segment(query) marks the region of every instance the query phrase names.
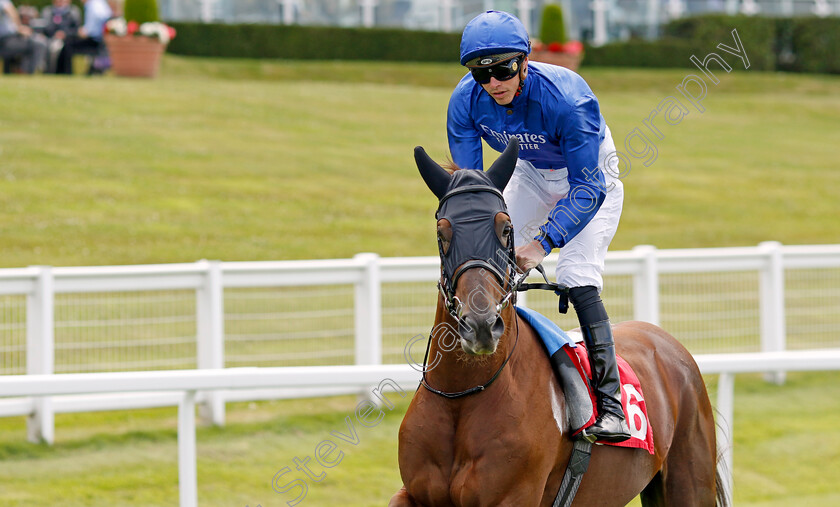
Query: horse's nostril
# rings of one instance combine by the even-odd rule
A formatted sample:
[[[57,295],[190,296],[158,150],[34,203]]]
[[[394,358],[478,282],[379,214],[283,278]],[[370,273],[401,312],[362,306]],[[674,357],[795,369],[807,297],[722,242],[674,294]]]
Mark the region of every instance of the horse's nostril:
[[[459,322],[459,330],[462,346],[466,352],[473,354],[490,354],[494,352],[500,339],[504,332],[504,323],[498,314],[480,314],[478,315],[470,313],[463,316]]]
[[[492,334],[495,339],[500,339],[503,334],[505,329],[505,325],[503,319],[497,315],[494,323],[492,327]]]
[[[473,320],[470,316],[465,316],[460,320],[459,325],[459,331],[461,338],[466,340],[471,341],[475,339],[476,331],[476,327]]]

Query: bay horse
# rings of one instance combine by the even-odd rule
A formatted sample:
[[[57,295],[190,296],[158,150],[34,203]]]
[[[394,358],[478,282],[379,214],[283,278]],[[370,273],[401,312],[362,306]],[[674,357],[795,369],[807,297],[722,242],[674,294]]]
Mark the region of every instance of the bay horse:
[[[425,182],[441,201],[437,219],[442,275],[433,331],[430,335],[423,385],[414,396],[399,430],[399,465],[403,486],[391,499],[388,507],[525,507],[552,506],[574,446],[566,401],[539,337],[509,303],[515,270],[510,221],[500,196],[514,169],[519,146],[514,139],[487,172],[469,170],[446,171],[417,146],[414,157]],[[613,327],[617,353],[631,365],[640,381],[653,433],[654,455],[642,449],[595,445],[572,506],[624,506],[640,494],[643,506],[703,507],[727,504],[717,466],[714,415],[702,376],[690,353],[662,328],[643,322],[624,322]]]

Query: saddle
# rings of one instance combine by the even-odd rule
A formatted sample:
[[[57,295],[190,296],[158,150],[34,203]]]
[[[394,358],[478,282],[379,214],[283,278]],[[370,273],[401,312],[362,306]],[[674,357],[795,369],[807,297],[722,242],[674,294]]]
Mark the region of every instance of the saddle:
[[[595,395],[590,386],[591,371],[587,354],[582,335],[578,332],[567,333],[548,318],[532,309],[516,306],[517,314],[525,320],[535,331],[540,338],[548,355],[552,360],[554,369],[565,396],[569,421],[573,437],[594,423],[597,417],[597,405]],[[623,442],[602,442],[606,445],[644,449],[654,455],[653,434],[648,417],[640,382],[630,366],[622,357],[616,356],[622,388],[622,406],[631,431],[631,438]]]

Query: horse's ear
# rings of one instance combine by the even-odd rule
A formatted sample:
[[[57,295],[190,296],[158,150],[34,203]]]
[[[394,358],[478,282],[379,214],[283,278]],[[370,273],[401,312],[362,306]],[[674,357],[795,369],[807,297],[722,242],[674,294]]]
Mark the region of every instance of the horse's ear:
[[[515,137],[511,137],[505,150],[497,159],[487,171],[486,174],[496,187],[501,191],[503,191],[510,179],[515,168],[519,150],[519,140]]]
[[[417,146],[414,151],[415,159],[418,169],[429,189],[440,199],[445,195],[452,176],[438,164],[430,158],[422,147]]]

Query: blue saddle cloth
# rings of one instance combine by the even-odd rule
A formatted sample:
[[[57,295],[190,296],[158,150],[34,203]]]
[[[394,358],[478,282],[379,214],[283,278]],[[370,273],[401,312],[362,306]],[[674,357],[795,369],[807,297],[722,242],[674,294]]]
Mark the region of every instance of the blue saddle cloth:
[[[548,353],[549,357],[564,346],[568,345],[572,348],[576,347],[574,341],[558,326],[548,318],[532,309],[516,306],[517,313],[532,326],[542,340]]]

